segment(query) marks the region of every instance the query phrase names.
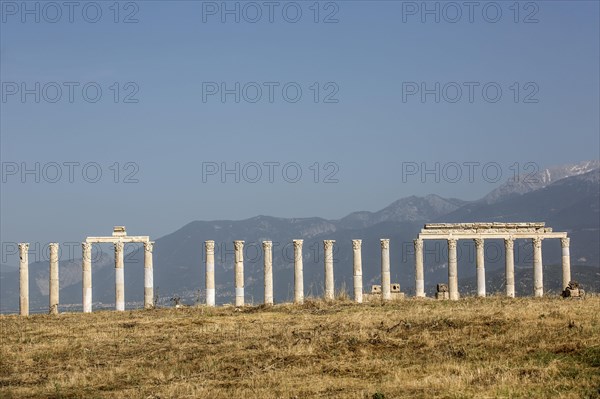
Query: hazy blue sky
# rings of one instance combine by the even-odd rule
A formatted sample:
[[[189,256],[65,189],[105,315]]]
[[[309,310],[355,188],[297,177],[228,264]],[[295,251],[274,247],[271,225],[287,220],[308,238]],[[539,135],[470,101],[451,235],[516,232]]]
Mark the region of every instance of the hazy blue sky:
[[[598,1],[480,2],[471,10],[462,3],[381,1],[295,2],[217,2],[183,1],[76,2],[72,9],[60,3],[2,1],[0,52],[2,95],[0,116],[2,169],[1,208],[1,241],[58,242],[82,240],[87,235],[110,234],[113,225],[126,225],[130,234],[149,234],[155,239],[193,220],[240,219],[262,214],[286,217],[318,216],[336,219],[356,210],[379,210],[402,196],[433,194],[476,200],[499,184],[494,179],[499,165],[503,181],[530,164],[543,167],[599,158],[599,29],[600,13]],[[416,166],[434,169],[439,161],[439,183],[434,175],[403,175],[403,170]],[[239,163],[239,184],[234,174],[203,175],[216,166],[232,169]],[[471,183],[465,163],[470,163],[475,173]],[[434,15],[420,12],[439,9],[439,23]],[[230,93],[221,98],[221,82]],[[456,178],[456,163],[464,174]],[[21,176],[25,167],[35,172]],[[225,7],[235,14],[221,14]],[[257,163],[263,176],[256,177]],[[421,98],[421,89],[431,90]]]

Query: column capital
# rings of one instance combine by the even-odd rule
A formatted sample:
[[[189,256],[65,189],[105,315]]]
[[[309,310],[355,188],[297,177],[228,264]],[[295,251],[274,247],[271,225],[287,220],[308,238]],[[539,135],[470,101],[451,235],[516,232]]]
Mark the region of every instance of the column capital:
[[[153,241],[143,242],[145,252],[149,252],[152,253],[153,251],[153,246],[155,242]]]
[[[206,241],[205,242],[205,248],[207,253],[212,252],[210,253],[214,253],[215,243],[213,240],[208,240]]]
[[[272,248],[272,241],[263,241],[262,244],[263,250],[266,251],[270,251]]]
[[[293,242],[294,248],[297,249],[301,249],[303,245],[303,240],[301,239],[294,239]]]
[[[414,239],[413,242],[415,250],[422,250],[423,246],[423,239]]]
[[[30,244],[28,243],[19,243],[18,246],[20,251],[28,251],[29,247]]]
[[[570,238],[568,237],[564,237],[566,238],[561,238],[561,246],[564,248],[569,247],[570,243]]]
[[[242,240],[235,240],[234,242],[234,246],[236,251],[242,250],[244,245],[244,241]]]
[[[514,248],[514,239],[511,237],[509,238],[504,239],[505,249],[506,250],[513,250]]]
[[[381,248],[384,249],[389,249],[390,239],[380,239]]]
[[[454,238],[447,238],[448,246],[450,249],[456,249],[457,243],[458,240]]]
[[[83,242],[81,243],[82,249],[83,251],[88,252],[86,251],[91,251],[92,247],[92,243],[87,242]]]
[[[362,241],[361,239],[353,239],[352,242],[353,249],[356,250],[361,249]]]
[[[478,247],[482,247],[484,244],[484,239],[482,238],[474,238],[473,240],[477,248]]]
[[[332,249],[335,242],[335,240],[323,240],[324,245],[324,249],[327,250],[328,250]]]
[[[49,243],[48,246],[49,244],[49,248],[58,248],[59,244],[57,243]]]
[[[543,238],[538,236],[539,237],[534,237],[533,236],[532,241],[534,248],[541,248]]]
[[[115,254],[119,252],[122,252],[124,247],[124,243],[120,241],[116,242],[115,241],[114,246]]]

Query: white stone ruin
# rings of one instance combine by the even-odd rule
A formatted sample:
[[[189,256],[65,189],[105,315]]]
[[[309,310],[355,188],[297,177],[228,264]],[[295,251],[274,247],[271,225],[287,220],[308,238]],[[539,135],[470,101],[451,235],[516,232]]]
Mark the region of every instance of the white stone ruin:
[[[459,239],[469,239],[474,241],[476,250],[477,296],[486,297],[484,254],[485,239],[504,239],[506,254],[505,268],[506,296],[515,297],[514,264],[514,239],[531,239],[534,250],[533,264],[534,274],[534,296],[543,297],[542,239],[560,239],[562,247],[562,275],[563,297],[583,297],[583,292],[576,282],[571,281],[569,239],[566,232],[554,232],[543,223],[427,223],[414,241],[415,257],[415,283],[416,297],[425,297],[423,258],[423,240],[446,240],[448,247],[448,284],[438,284],[437,299],[459,300],[456,245]],[[153,243],[148,236],[128,236],[124,226],[115,226],[111,236],[101,237],[87,237],[82,244],[82,296],[83,312],[88,313],[92,311],[92,272],[91,251],[93,243],[113,243],[115,252],[115,309],[122,312],[125,308],[124,262],[123,253],[124,244],[138,242],[144,244],[144,308],[153,308]],[[404,297],[399,284],[390,282],[390,239],[381,239],[381,285],[374,285],[370,294],[363,294],[362,267],[362,239],[352,239],[354,301],[361,304],[364,299],[380,298],[383,302]],[[58,314],[59,297],[58,244],[50,243],[49,313]],[[215,306],[216,300],[214,241],[209,240],[205,242],[206,261],[205,265],[206,297],[206,306]],[[20,315],[29,315],[28,243],[19,243],[20,257]],[[244,241],[237,239],[234,243],[235,253],[234,270],[235,306],[244,306],[244,260],[243,255]],[[294,249],[294,303],[301,305],[304,301],[302,239],[294,239],[293,243]],[[333,264],[333,247],[336,240],[323,240],[325,281],[324,300],[331,301],[335,299]],[[273,306],[273,270],[272,241],[263,241],[264,263],[264,304]]]

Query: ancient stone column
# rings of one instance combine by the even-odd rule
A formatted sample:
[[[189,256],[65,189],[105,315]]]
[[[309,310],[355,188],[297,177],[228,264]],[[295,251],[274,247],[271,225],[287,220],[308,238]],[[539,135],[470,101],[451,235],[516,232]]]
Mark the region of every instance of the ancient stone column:
[[[240,240],[234,241],[235,255],[235,262],[234,266],[235,276],[235,307],[244,306],[244,274],[243,251],[244,241]]]
[[[148,242],[144,242],[144,305],[145,309],[150,309],[154,307],[153,300],[154,300],[153,281],[153,248],[154,242],[150,241]]]
[[[457,263],[457,239],[451,238],[447,239],[448,247],[448,280],[449,294],[450,300],[458,300],[459,298],[458,284]]]
[[[423,240],[421,239],[414,240],[415,262],[415,281],[416,297],[425,297],[424,282],[423,254]]]
[[[534,297],[543,297],[543,277],[542,254],[542,237],[536,237],[532,239],[533,247],[533,257],[534,279]]]
[[[486,295],[485,275],[484,256],[484,239],[480,238],[475,238],[474,240],[476,248],[476,265],[477,287],[477,297],[485,297]]]
[[[50,243],[49,246],[50,257],[49,262],[49,314],[58,314],[59,296],[59,259],[58,255],[59,245],[58,243]]]
[[[215,243],[212,239],[205,242],[206,262],[205,278],[206,290],[206,305],[211,307],[215,306],[216,293],[215,288],[215,268],[214,253]]]
[[[359,303],[363,303],[363,292],[362,269],[362,259],[361,250],[362,240],[357,239],[352,240],[353,252],[353,271],[354,293],[354,298],[355,302]]]
[[[325,287],[324,296],[325,300],[335,300],[334,281],[333,258],[333,246],[336,240],[324,240],[324,265]]]
[[[121,242],[114,242],[115,260],[115,307],[117,311],[124,311],[125,309],[124,266],[124,253],[123,255],[124,244]]]
[[[570,259],[570,238],[561,238],[562,256],[562,289],[564,290],[568,285],[571,280]]]
[[[82,242],[82,288],[83,286],[82,295],[82,300],[83,312],[86,313],[92,312],[92,284],[91,261],[91,256],[92,244],[87,242]]]
[[[272,241],[263,241],[262,246],[263,246],[264,266],[264,305],[273,305],[274,302],[273,297],[273,282],[272,259]]]
[[[29,243],[20,243],[18,244],[20,255],[20,263],[19,267],[20,277],[20,295],[19,299],[20,316],[29,316],[29,275],[28,271],[29,267],[28,257]]]
[[[391,299],[391,283],[390,268],[389,239],[380,239],[381,249],[381,280],[382,296],[382,300],[387,301]]]
[[[297,239],[293,240],[294,250],[294,303],[298,304],[302,304],[304,300],[303,281],[303,263],[302,252],[303,240]]]
[[[513,298],[515,297],[515,292],[514,269],[514,241],[512,237],[504,240],[505,248],[505,278],[506,296]]]

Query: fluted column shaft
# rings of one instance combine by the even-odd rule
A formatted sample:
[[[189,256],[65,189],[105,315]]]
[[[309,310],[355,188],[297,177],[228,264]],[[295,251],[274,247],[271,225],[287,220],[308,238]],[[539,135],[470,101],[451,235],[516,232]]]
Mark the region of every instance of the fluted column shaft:
[[[543,297],[543,275],[542,252],[542,237],[536,237],[532,239],[533,245],[533,257],[534,279],[534,297]]]
[[[125,296],[124,273],[124,244],[121,242],[114,243],[115,257],[115,307],[117,311],[125,311]]]
[[[84,313],[88,313],[92,312],[92,285],[91,262],[91,253],[92,245],[91,243],[83,242],[82,246],[82,304]]]
[[[49,262],[49,314],[58,314],[59,296],[59,255],[58,257],[59,243],[50,243],[49,246],[50,257]]]
[[[324,296],[325,300],[335,300],[334,281],[333,258],[333,246],[336,240],[324,240],[324,265],[325,287]]]
[[[484,250],[484,240],[480,238],[474,239],[476,248],[476,265],[477,287],[477,297],[486,297],[485,272],[484,259],[485,255]]]
[[[146,309],[150,309],[154,307],[154,303],[153,302],[154,298],[153,281],[153,248],[154,242],[150,241],[148,242],[144,242],[144,306]]]
[[[213,240],[205,241],[206,265],[205,275],[206,295],[206,305],[211,307],[215,306],[216,293],[215,288],[215,266],[214,255],[215,243]]]
[[[354,294],[354,299],[356,303],[363,303],[363,291],[362,268],[362,259],[361,250],[362,240],[356,239],[352,240],[353,250],[353,272]]]
[[[561,238],[562,256],[562,289],[564,290],[567,286],[571,280],[570,252],[570,238]]]
[[[458,300],[459,298],[458,284],[457,261],[457,240],[453,238],[449,238],[447,241],[448,245],[448,282],[449,294],[450,300]]]
[[[264,271],[264,305],[273,305],[274,302],[273,297],[273,281],[272,248],[272,241],[263,241],[262,245],[263,247]]]
[[[506,296],[513,298],[515,297],[515,291],[514,268],[514,240],[511,238],[504,240],[505,246],[505,278]]]
[[[20,278],[19,302],[20,316],[29,316],[29,264],[28,257],[29,243],[20,243],[18,244],[20,256],[19,272]]]
[[[387,301],[391,300],[391,283],[390,268],[389,239],[380,239],[381,249],[381,278],[382,300]]]
[[[417,239],[413,241],[414,245],[415,259],[415,293],[416,297],[425,297],[424,280],[423,254],[423,239]]]
[[[303,279],[303,261],[302,252],[303,240],[299,239],[293,240],[294,250],[294,303],[298,304],[302,304],[304,300]]]
[[[244,298],[244,264],[243,253],[244,241],[240,240],[234,241],[235,255],[235,263],[234,267],[235,273],[235,306],[244,306],[245,303]]]

